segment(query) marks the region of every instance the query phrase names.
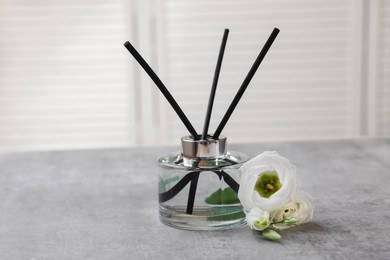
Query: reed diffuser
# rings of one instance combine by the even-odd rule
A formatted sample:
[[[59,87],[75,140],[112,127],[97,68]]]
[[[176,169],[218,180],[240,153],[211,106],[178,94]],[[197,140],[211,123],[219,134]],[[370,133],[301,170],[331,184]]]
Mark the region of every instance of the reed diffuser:
[[[260,52],[225,114],[217,128],[213,134],[208,133],[209,125],[221,67],[229,31],[225,29],[219,53],[210,94],[202,135],[198,134],[178,104],[163,83],[147,63],[131,44],[127,41],[124,45],[155,83],[180,118],[190,134],[181,138],[182,151],[162,156],[158,159],[159,195],[160,219],[164,224],[178,228],[193,230],[225,229],[245,224],[245,215],[237,195],[239,187],[239,169],[243,163],[251,158],[241,152],[227,151],[227,137],[220,135],[273,42],[279,33],[279,29],[274,29]]]

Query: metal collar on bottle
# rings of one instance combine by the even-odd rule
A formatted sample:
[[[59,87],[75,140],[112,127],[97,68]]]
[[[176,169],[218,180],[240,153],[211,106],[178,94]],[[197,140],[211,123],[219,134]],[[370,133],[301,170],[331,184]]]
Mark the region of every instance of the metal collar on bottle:
[[[182,148],[182,154],[184,157],[195,158],[203,158],[201,159],[210,158],[219,158],[225,156],[227,152],[227,138],[221,135],[218,139],[212,139],[210,135],[207,140],[196,140],[191,136],[185,136],[181,138]]]

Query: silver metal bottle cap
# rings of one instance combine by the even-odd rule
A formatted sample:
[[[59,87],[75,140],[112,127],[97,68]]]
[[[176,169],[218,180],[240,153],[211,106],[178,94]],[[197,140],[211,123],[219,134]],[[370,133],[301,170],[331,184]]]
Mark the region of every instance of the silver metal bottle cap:
[[[219,138],[215,140],[210,137],[206,140],[196,140],[191,136],[185,136],[181,138],[182,146],[182,153],[184,157],[195,158],[217,158],[225,156],[227,152],[227,138],[221,135]]]

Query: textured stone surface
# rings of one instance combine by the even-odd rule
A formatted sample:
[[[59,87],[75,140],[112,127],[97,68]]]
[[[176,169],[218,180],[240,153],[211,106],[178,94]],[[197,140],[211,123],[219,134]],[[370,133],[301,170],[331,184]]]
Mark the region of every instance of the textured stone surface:
[[[254,156],[265,150],[276,150],[298,167],[298,187],[312,194],[316,205],[314,221],[282,232],[284,239],[280,242],[270,242],[262,239],[246,227],[222,231],[182,231],[165,226],[158,221],[157,184],[157,171],[156,160],[158,156],[179,148],[148,148],[24,153],[0,155],[0,259],[239,259],[372,259],[388,259],[390,255],[390,139],[364,139],[360,140],[349,140],[232,145],[229,149],[242,151]]]

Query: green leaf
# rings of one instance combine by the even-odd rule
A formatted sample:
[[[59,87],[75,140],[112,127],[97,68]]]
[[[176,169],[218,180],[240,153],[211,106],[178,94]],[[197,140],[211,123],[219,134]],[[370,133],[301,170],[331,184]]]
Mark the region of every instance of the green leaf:
[[[279,240],[282,238],[277,232],[271,229],[268,228],[260,232],[262,237],[266,238],[265,239],[274,241]]]
[[[208,197],[205,200],[206,203],[213,205],[221,205],[232,204],[236,204],[240,202],[235,191],[231,188],[229,187],[222,190],[223,189],[219,189],[213,193]]]
[[[225,188],[222,193],[221,204],[233,204],[240,203],[239,198],[238,200],[237,194],[232,188],[228,187],[229,188]]]
[[[205,200],[205,202],[209,204],[216,205],[221,204],[222,191],[223,190],[219,189],[213,193],[208,197]]]

